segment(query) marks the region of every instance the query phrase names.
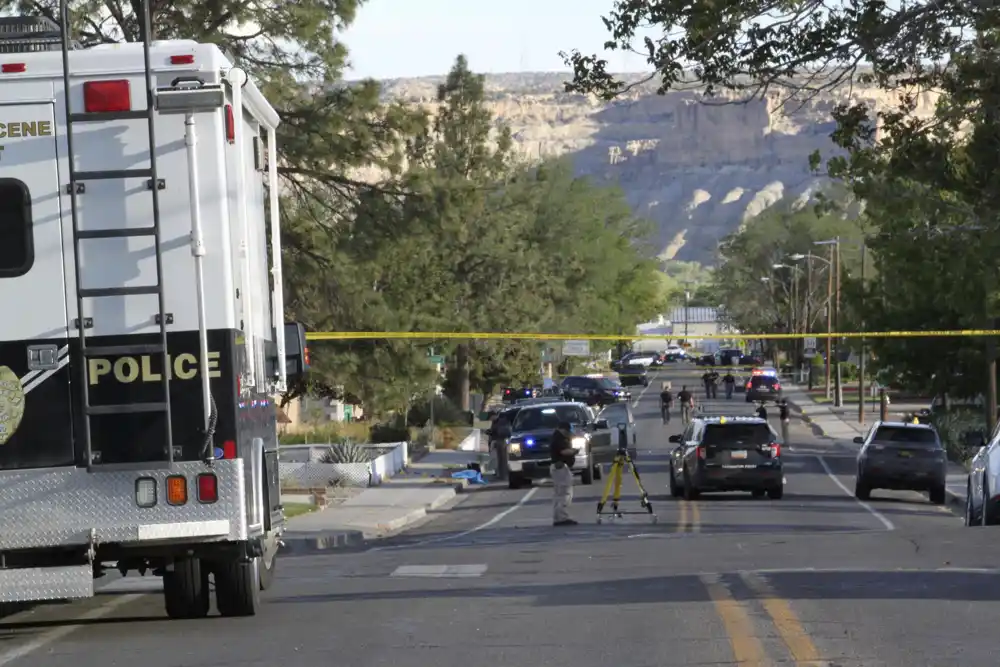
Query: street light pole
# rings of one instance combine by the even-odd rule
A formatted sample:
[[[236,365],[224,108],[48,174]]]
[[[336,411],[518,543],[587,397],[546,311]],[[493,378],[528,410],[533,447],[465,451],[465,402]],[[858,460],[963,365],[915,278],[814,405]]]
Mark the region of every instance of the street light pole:
[[[840,237],[838,236],[834,245],[836,256],[836,289],[835,312],[835,328],[839,333],[840,327],[841,301],[841,266]],[[834,350],[834,355],[836,363],[834,372],[835,390],[834,407],[843,407],[843,393],[840,357],[840,338],[838,337]]]
[[[834,304],[833,297],[834,275],[835,268],[834,261],[834,250],[832,245],[830,251],[830,270],[828,271],[827,302],[826,310],[827,312],[827,332],[826,345],[825,392],[828,401],[831,397],[831,373],[833,360],[832,353],[833,311]]]
[[[866,329],[865,316],[865,275],[866,243],[862,241],[861,248],[861,313],[860,322],[862,335],[860,341],[859,375],[858,382],[858,421],[860,425],[865,423],[864,409],[865,403],[865,381],[866,359],[866,350],[864,333]]]

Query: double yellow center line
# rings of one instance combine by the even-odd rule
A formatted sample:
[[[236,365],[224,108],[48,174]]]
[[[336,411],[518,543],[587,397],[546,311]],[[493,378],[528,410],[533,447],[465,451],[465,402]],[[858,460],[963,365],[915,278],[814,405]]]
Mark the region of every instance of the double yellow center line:
[[[697,533],[701,531],[701,516],[698,504],[682,500],[678,503],[679,507],[679,514],[678,521],[675,528],[675,533]]]
[[[731,592],[718,575],[701,575],[701,580],[708,591],[717,613],[722,621],[733,652],[735,663],[741,667],[768,667],[775,664],[768,656],[746,606],[735,599]],[[741,580],[753,591],[755,598],[761,605],[792,657],[796,667],[824,667],[830,663],[821,659],[819,652],[788,601],[780,598],[763,578],[753,573],[740,573]]]
[[[751,616],[747,604],[736,599],[719,575],[701,575],[700,579],[708,592],[718,615],[722,621],[733,653],[735,663],[740,667],[769,667],[777,662],[769,658]],[[795,667],[824,667],[829,664],[821,658],[819,652],[788,601],[778,596],[764,578],[754,573],[745,572],[738,575],[753,594],[755,599],[761,606],[794,660]],[[679,518],[674,532],[681,533],[696,533],[701,531],[701,513],[698,503],[682,501],[678,503]]]

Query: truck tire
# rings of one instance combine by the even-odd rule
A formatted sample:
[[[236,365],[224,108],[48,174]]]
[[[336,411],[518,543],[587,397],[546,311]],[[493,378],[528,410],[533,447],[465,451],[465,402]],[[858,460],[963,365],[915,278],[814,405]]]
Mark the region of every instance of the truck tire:
[[[257,557],[249,561],[237,560],[217,563],[214,569],[216,597],[216,602],[220,615],[227,617],[242,617],[257,615],[260,605],[261,576],[260,571],[261,559]]]
[[[581,483],[584,485],[592,485],[594,480],[594,470],[593,465],[589,459],[586,465],[582,468],[581,473]]]
[[[201,559],[188,557],[175,560],[173,571],[167,570],[163,576],[164,603],[167,615],[172,619],[186,619],[203,618],[208,615],[210,603],[208,577],[207,569],[203,571]]]

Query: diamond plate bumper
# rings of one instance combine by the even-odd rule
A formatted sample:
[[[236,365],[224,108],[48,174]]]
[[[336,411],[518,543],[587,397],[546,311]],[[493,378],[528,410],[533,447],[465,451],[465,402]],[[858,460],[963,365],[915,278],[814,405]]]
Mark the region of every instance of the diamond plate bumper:
[[[0,569],[0,602],[22,602],[87,598],[93,597],[94,593],[93,567],[85,564],[76,566],[14,569]]]
[[[158,540],[220,539],[238,541],[247,539],[246,500],[243,459],[217,461],[210,467],[200,462],[179,463],[171,470],[88,472],[84,469],[66,468],[0,472],[0,550],[11,550],[88,544],[91,530],[95,531],[98,544],[135,543]],[[214,471],[218,478],[219,501],[211,504],[199,504],[196,498],[197,474]],[[166,501],[166,476],[183,475],[188,479],[189,502],[182,506],[171,506]],[[158,500],[154,507],[139,508],[135,500],[136,480],[141,477],[156,479]],[[0,596],[3,589],[5,579],[0,578]]]

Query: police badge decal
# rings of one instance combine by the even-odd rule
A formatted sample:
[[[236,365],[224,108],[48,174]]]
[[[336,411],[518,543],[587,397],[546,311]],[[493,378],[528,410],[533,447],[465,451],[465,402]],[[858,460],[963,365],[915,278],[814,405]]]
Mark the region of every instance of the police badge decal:
[[[0,366],[0,446],[4,445],[14,435],[21,423],[24,414],[25,394],[20,380],[11,369],[5,366]]]

